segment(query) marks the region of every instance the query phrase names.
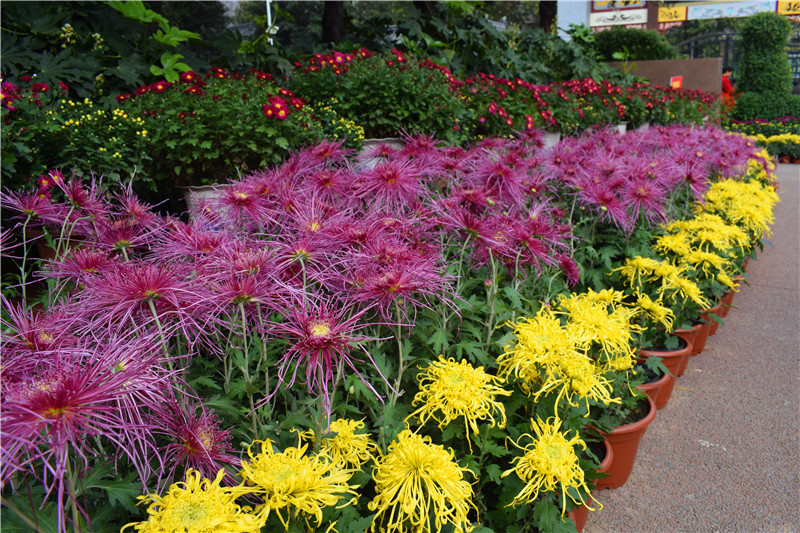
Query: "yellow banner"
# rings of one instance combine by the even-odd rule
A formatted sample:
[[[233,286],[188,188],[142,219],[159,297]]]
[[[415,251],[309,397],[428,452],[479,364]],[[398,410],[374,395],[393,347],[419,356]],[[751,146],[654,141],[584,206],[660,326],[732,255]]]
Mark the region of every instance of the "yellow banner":
[[[779,0],[777,7],[777,13],[783,15],[800,15],[800,0]]]
[[[660,7],[658,13],[658,22],[678,22],[687,20],[687,7],[682,6],[680,7]]]

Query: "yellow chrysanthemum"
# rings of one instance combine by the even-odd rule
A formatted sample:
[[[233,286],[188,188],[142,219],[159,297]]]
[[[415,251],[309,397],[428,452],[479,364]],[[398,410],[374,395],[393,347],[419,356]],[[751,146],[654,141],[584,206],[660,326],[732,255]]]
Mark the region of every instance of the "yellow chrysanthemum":
[[[464,418],[465,430],[471,429],[476,436],[479,432],[477,420],[489,420],[492,426],[505,427],[506,421],[504,405],[496,400],[496,396],[507,396],[512,393],[497,385],[502,382],[501,378],[487,374],[482,367],[474,368],[465,359],[458,363],[453,359],[446,359],[440,355],[438,361],[433,361],[419,376],[420,392],[415,396],[412,406],[422,405],[407,418],[417,417],[421,425],[431,418],[442,428],[458,418]],[[499,415],[499,422],[494,418]]]
[[[716,278],[719,282],[735,292],[738,292],[738,283],[728,275],[723,272],[717,274]]]
[[[682,256],[690,252],[690,247],[685,235],[680,233],[678,234],[671,234],[663,235],[657,238],[652,248],[662,255],[671,255]]]
[[[672,310],[662,305],[662,300],[653,301],[647,294],[637,293],[634,308],[655,323],[662,324],[668,332],[672,331],[673,325],[674,314]]]
[[[445,524],[451,524],[457,533],[468,532],[474,529],[468,517],[471,508],[477,510],[472,502],[473,491],[469,482],[464,479],[464,473],[471,471],[458,465],[454,459],[452,452],[432,443],[430,437],[417,435],[406,429],[402,431],[390,445],[389,450],[373,471],[376,495],[367,507],[376,513],[370,530],[375,531],[376,526],[385,533],[411,531],[421,533],[440,531]]]
[[[554,315],[550,308],[543,308],[533,317],[523,317],[519,319],[515,323],[509,322],[505,324],[512,327],[517,342],[504,348],[504,354],[498,358],[499,370],[499,375],[505,377],[511,374],[524,379],[529,366],[533,364],[545,364],[563,355],[575,352],[576,348],[574,340],[562,325],[560,319]]]
[[[612,398],[612,387],[610,382],[604,375],[605,369],[599,367],[584,353],[576,353],[563,356],[547,365],[544,370],[544,377],[540,378],[540,383],[532,395],[535,402],[542,395],[547,395],[558,390],[555,406],[557,411],[559,402],[563,397],[570,405],[577,406],[576,398],[586,402],[588,415],[588,400],[592,399],[601,404],[606,405],[620,402],[620,398]],[[634,366],[630,351],[612,359],[614,362],[627,356],[628,362],[621,370],[626,370]]]
[[[704,309],[708,309],[710,307],[710,303],[704,296],[701,290],[697,284],[685,277],[679,277],[667,288],[674,289],[679,294],[685,298],[695,303]]]
[[[575,445],[585,449],[586,445],[577,433],[571,438],[560,431],[562,421],[554,417],[552,423],[539,420],[531,421],[531,427],[536,436],[524,434],[513,444],[525,453],[513,459],[514,467],[502,473],[502,478],[514,473],[525,483],[525,487],[516,495],[510,505],[516,506],[520,504],[534,502],[539,493],[548,491],[560,493],[562,501],[562,516],[566,509],[566,499],[570,488],[589,490],[584,479],[584,473],[580,466],[578,457],[575,451]],[[578,491],[577,499],[570,492],[569,496],[577,506],[586,503]],[[519,443],[524,439],[533,441],[524,446]]]
[[[596,301],[596,294],[590,288],[587,293],[567,297],[562,295],[559,300],[559,304],[567,318],[566,328],[574,337],[578,345],[590,350],[595,343],[602,347],[601,359],[605,357],[614,358],[619,354],[628,354],[633,335],[641,328],[631,322],[634,315],[634,311],[623,306],[607,305],[601,302]]]
[[[359,468],[369,460],[374,460],[380,453],[379,449],[375,443],[370,440],[369,433],[359,433],[364,427],[364,422],[346,419],[338,419],[330,423],[330,434],[321,436],[320,445],[320,453],[328,455],[334,463],[353,468]],[[301,434],[301,438],[306,438],[313,442],[315,441],[315,433],[310,429]]]
[[[684,257],[685,262],[701,270],[706,277],[715,275],[717,273],[723,271],[729,263],[726,259],[712,252],[707,252],[700,250],[693,250]]]
[[[305,456],[307,445],[286,448],[283,452],[275,452],[270,440],[253,442],[248,448],[249,461],[242,461],[242,467],[239,474],[247,482],[249,491],[263,498],[264,503],[256,507],[255,512],[265,523],[271,511],[276,511],[283,524],[287,526],[288,517],[282,515],[281,510],[288,507],[287,514],[291,509],[296,517],[302,512],[308,521],[308,515],[316,517],[317,525],[321,525],[323,508],[336,505],[345,494],[355,494],[348,482],[354,471],[332,461],[325,455]],[[253,448],[256,444],[261,446],[260,452],[254,453]]]
[[[726,220],[740,228],[754,237],[770,236],[770,227],[773,222],[773,206],[779,199],[772,186],[766,186],[754,180],[744,181],[728,179],[714,183],[705,194],[705,208],[708,212],[720,215]]]
[[[637,287],[641,281],[649,279],[664,262],[658,260],[640,256],[632,258],[627,258],[624,265],[611,272],[619,272],[622,279],[631,287]]]
[[[185,532],[210,533],[258,533],[263,523],[251,511],[250,507],[241,507],[235,503],[236,498],[247,492],[241,486],[232,488],[221,487],[220,483],[225,474],[225,470],[221,469],[213,482],[203,476],[198,472],[189,468],[185,482],[173,483],[163,497],[156,494],[138,497],[142,503],[150,502],[147,511],[149,516],[147,521],[127,524],[121,530],[132,526],[136,531],[144,533]]]

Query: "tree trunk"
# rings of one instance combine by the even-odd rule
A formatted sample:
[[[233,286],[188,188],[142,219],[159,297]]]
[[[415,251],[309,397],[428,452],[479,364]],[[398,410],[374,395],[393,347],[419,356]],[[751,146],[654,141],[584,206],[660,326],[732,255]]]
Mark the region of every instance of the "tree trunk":
[[[540,28],[541,28],[548,32],[553,32],[556,30],[557,18],[557,2],[553,0],[541,0],[539,3]]]
[[[332,43],[341,41],[344,35],[344,14],[343,1],[333,1],[329,0],[324,2],[324,10],[321,23],[322,25],[322,41],[326,43]]]

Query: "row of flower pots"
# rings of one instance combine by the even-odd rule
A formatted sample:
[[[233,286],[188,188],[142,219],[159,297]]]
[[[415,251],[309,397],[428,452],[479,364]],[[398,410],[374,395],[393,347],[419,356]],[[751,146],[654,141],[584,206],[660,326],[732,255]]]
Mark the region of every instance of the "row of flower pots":
[[[597,481],[595,491],[618,488],[624,485],[632,473],[641,440],[658,412],[667,405],[678,377],[683,375],[691,357],[701,354],[708,338],[716,333],[721,322],[713,317],[725,318],[732,306],[734,291],[727,291],[715,306],[702,314],[703,321],[697,324],[692,329],[678,329],[673,333],[683,340],[679,349],[670,351],[639,350],[640,361],[652,356],[660,357],[670,373],[661,376],[636,387],[647,394],[647,414],[638,421],[617,427],[611,433],[605,434],[606,455],[598,472],[607,475]],[[590,508],[584,505],[570,512],[570,517],[575,523],[580,533],[587,522]]]

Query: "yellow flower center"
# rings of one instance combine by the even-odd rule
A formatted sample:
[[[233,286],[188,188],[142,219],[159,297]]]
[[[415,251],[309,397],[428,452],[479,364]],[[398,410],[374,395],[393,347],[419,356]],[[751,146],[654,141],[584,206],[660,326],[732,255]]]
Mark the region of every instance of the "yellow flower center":
[[[330,332],[330,328],[328,324],[324,322],[314,322],[309,329],[311,335],[316,338],[328,336]]]

